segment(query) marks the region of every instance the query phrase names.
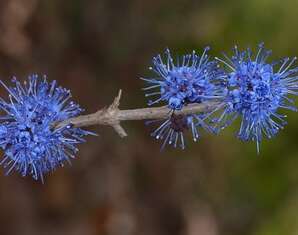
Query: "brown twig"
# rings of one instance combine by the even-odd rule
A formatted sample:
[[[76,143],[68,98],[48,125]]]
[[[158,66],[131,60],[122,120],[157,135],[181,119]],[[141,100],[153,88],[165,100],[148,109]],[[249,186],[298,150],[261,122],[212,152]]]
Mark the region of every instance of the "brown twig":
[[[104,108],[92,114],[77,116],[79,117],[72,118],[57,124],[54,128],[59,128],[71,124],[77,127],[82,127],[94,125],[105,125],[113,127],[120,137],[126,137],[127,135],[126,131],[122,128],[121,123],[123,121],[133,120],[164,119],[170,116],[172,112],[167,106],[146,108],[135,109],[121,110],[119,108],[122,92],[120,89],[118,94],[115,98],[113,102],[108,108]],[[210,102],[206,102],[198,104],[191,104],[186,106],[181,110],[174,111],[176,115],[185,114],[183,115],[205,112],[212,110],[214,107],[218,106],[219,102],[215,101]]]

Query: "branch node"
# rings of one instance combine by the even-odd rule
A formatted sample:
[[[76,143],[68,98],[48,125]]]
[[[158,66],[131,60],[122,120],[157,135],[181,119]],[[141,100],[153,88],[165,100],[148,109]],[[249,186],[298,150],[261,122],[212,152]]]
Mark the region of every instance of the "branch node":
[[[118,134],[122,138],[127,136],[127,134],[120,124],[120,119],[119,121],[118,116],[120,101],[122,93],[122,90],[120,89],[117,96],[115,97],[113,102],[112,103],[107,109],[103,110],[105,118],[106,125],[108,125],[114,128],[114,129]],[[98,113],[99,119],[102,114],[100,113]]]

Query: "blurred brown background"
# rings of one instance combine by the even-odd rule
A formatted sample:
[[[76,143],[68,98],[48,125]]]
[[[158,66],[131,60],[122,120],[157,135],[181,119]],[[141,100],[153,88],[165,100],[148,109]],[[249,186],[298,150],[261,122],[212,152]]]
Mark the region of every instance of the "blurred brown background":
[[[7,235],[102,235],[199,235],[280,235],[298,234],[298,151],[297,147],[298,115],[292,112],[288,118],[289,126],[273,140],[264,142],[261,147],[261,154],[257,157],[255,144],[244,144],[234,138],[235,127],[230,128],[219,136],[204,135],[198,144],[189,143],[186,151],[168,149],[161,153],[159,143],[150,138],[149,131],[142,122],[123,123],[129,135],[127,139],[120,139],[110,127],[95,127],[90,129],[99,133],[99,137],[88,137],[88,142],[80,146],[80,151],[72,166],[57,170],[53,175],[48,176],[44,185],[29,178],[23,178],[16,174],[6,177],[1,169],[0,182],[0,234]],[[240,47],[253,46],[262,41],[274,51],[274,57],[298,55],[298,32],[295,28],[298,17],[298,2],[294,0],[253,0],[249,1],[225,0],[220,1],[194,0],[129,0],[125,1],[107,0],[0,0],[0,75],[2,80],[7,81],[14,75],[21,79],[34,72],[48,75],[50,79],[56,79],[62,85],[71,89],[75,100],[90,112],[109,104],[120,87],[124,92],[121,108],[144,107],[146,101],[140,88],[144,85],[138,76],[150,76],[148,69],[152,56],[163,51],[167,47],[172,48],[174,53],[184,53],[195,49],[200,52],[204,45],[211,45],[213,56],[223,50],[229,50],[236,42]],[[6,96],[5,90],[1,88],[1,95]]]

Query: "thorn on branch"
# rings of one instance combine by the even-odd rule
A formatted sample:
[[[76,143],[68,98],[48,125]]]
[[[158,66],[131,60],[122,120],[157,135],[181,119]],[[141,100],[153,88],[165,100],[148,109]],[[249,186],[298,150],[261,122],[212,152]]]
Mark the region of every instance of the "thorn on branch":
[[[119,124],[116,124],[112,126],[117,133],[121,138],[127,137],[127,134],[123,127]]]
[[[121,138],[123,138],[127,136],[127,134],[123,127],[120,125],[120,121],[116,118],[117,114],[117,113],[119,110],[120,101],[122,94],[122,90],[120,89],[117,96],[115,98],[113,102],[109,107],[107,110],[108,113],[110,117],[110,124],[118,134]]]
[[[122,90],[120,89],[117,96],[115,98],[113,102],[109,107],[108,109],[111,110],[119,110],[120,101],[122,94]]]

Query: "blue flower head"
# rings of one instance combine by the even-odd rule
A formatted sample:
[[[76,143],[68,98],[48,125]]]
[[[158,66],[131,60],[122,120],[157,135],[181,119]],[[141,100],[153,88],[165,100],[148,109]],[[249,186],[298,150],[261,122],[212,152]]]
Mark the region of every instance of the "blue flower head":
[[[259,145],[263,137],[271,138],[277,134],[279,130],[283,128],[286,123],[284,119],[286,116],[280,113],[284,109],[296,111],[292,99],[289,98],[289,95],[297,95],[298,83],[298,75],[297,77],[298,68],[292,68],[292,65],[296,59],[285,58],[280,62],[270,63],[266,62],[271,52],[264,49],[264,45],[260,43],[257,53],[253,57],[250,49],[240,52],[236,46],[233,55],[230,59],[225,55],[226,60],[216,58],[223,63],[229,71],[227,74],[227,95],[225,101],[226,104],[223,112],[218,122],[224,123],[222,127],[229,125],[238,117],[241,116],[241,125],[237,136],[244,141],[256,141],[257,145],[257,150],[259,153]]]
[[[151,134],[155,139],[163,141],[162,150],[167,144],[173,146],[174,148],[179,147],[184,150],[185,146],[185,140],[184,135],[189,131],[191,132],[194,143],[200,138],[198,127],[203,127],[203,128],[212,132],[214,130],[207,125],[204,121],[206,115],[202,114],[191,114],[189,115],[177,114],[176,115],[174,111],[169,118],[162,122],[160,126],[155,130]],[[148,123],[157,122],[157,120],[146,122]]]
[[[3,111],[4,115],[0,117],[1,121],[0,128],[0,146],[4,152],[4,157],[0,164],[4,166],[7,170],[7,175],[13,170],[19,172],[22,176],[31,175],[35,180],[39,179],[43,181],[43,175],[63,165],[75,156],[78,150],[75,146],[79,143],[84,142],[83,137],[88,134],[93,134],[70,125],[58,128],[53,128],[54,124],[76,116],[82,112],[82,109],[76,104],[70,100],[71,96],[70,91],[61,87],[57,87],[56,81],[48,82],[45,77],[41,78],[36,75],[32,75],[22,85],[17,79],[13,79],[14,86],[8,88],[1,80],[0,82],[6,89],[9,93],[9,102],[0,98],[0,109]]]
[[[201,57],[195,53],[185,55],[177,59],[176,64],[174,61],[169,50],[165,51],[166,61],[164,64],[162,57],[159,55],[153,58],[153,67],[149,67],[156,73],[157,78],[141,78],[144,80],[150,85],[143,90],[151,92],[145,94],[147,97],[156,96],[156,100],[149,100],[149,105],[150,105],[164,101],[171,110],[178,110],[182,109],[184,105],[191,103],[199,103],[206,100],[216,98],[221,95],[222,91],[217,83],[219,77],[219,73],[216,61],[210,61],[206,53],[210,49],[206,47]]]

